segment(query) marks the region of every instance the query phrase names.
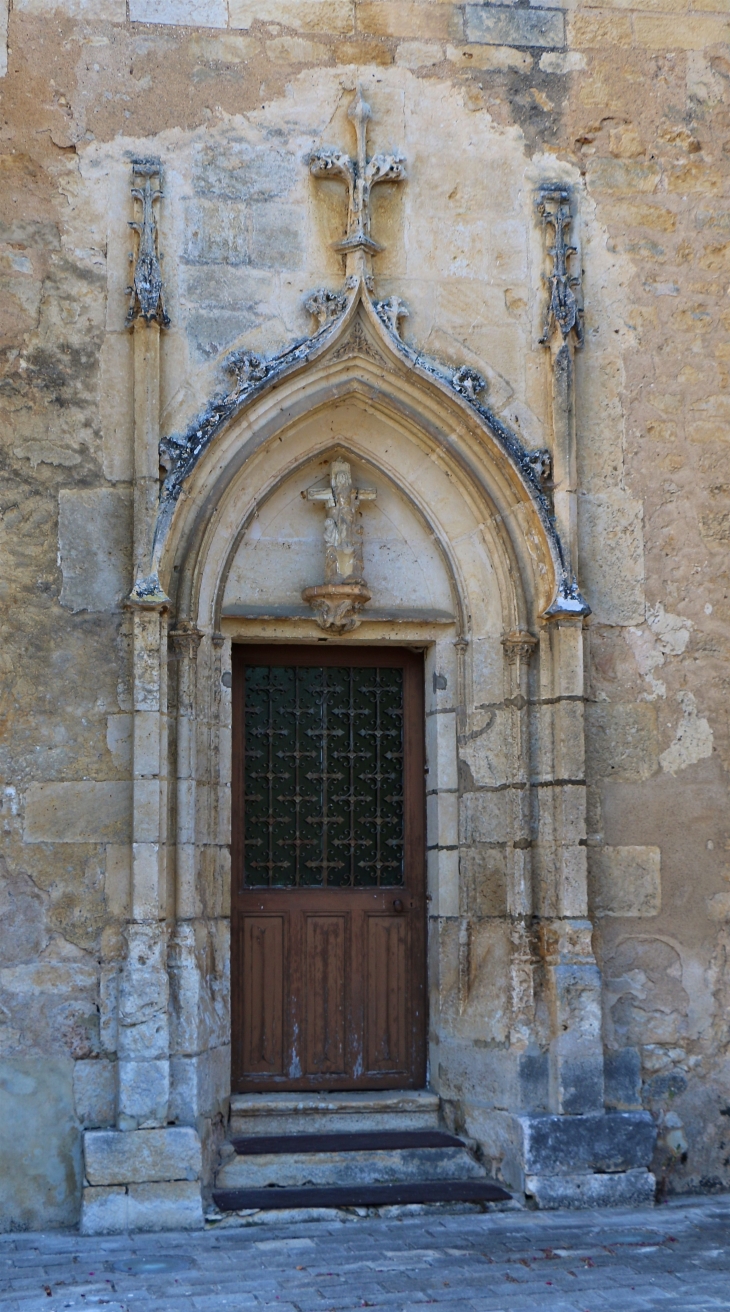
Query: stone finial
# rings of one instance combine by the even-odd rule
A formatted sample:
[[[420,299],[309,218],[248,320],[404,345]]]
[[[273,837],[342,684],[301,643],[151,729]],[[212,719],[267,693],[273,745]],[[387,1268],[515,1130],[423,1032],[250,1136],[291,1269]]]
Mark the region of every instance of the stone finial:
[[[128,289],[131,299],[126,321],[128,326],[140,318],[148,322],[156,322],[162,326],[169,326],[170,321],[164,305],[163,285],[158,248],[158,232],[154,206],[162,197],[162,166],[160,161],[155,159],[137,159],[132,161],[132,197],[141,206],[140,219],[131,221],[129,225],[138,235],[138,245],[132,285]],[[153,187],[155,177],[160,185]]]
[[[310,158],[310,171],[317,178],[336,177],[344,181],[348,189],[348,212],[347,231],[343,240],[335,245],[335,249],[348,256],[347,275],[360,274],[369,286],[372,279],[370,257],[384,249],[370,236],[371,214],[370,205],[372,189],[377,183],[402,181],[406,176],[403,157],[399,154],[378,154],[367,159],[367,124],[372,114],[359,89],[348,111],[348,116],[354,125],[357,143],[356,156],[352,158],[336,148],[324,148],[314,151]],[[357,263],[348,257],[358,256]]]
[[[542,220],[546,244],[546,253],[552,261],[552,271],[546,278],[550,293],[545,317],[542,342],[547,343],[555,331],[559,328],[564,342],[572,331],[578,346],[583,344],[582,310],[573,289],[581,286],[580,276],[570,273],[569,266],[571,257],[577,253],[577,248],[569,243],[568,235],[573,225],[573,217],[570,191],[566,186],[555,185],[542,188],[539,194],[537,208]],[[548,233],[552,230],[552,245]]]

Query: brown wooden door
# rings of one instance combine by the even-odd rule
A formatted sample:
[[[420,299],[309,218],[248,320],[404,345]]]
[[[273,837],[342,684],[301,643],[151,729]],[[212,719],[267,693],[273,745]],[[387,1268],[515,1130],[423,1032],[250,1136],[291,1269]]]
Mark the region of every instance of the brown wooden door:
[[[425,1084],[426,1018],[425,947],[424,705],[422,656],[409,651],[346,647],[235,645],[233,656],[232,940],[232,1038],[234,1091],[412,1088]]]

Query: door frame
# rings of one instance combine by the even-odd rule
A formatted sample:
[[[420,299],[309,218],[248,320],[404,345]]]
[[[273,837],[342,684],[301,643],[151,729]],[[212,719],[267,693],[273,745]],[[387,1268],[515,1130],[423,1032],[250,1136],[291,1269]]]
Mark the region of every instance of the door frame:
[[[404,811],[405,865],[403,889],[417,914],[413,917],[409,963],[411,974],[411,1076],[406,1080],[374,1075],[357,1088],[425,1088],[427,1077],[428,1027],[427,933],[428,923],[426,851],[425,666],[423,647],[363,645],[233,642],[232,646],[232,785],[231,808],[231,1042],[232,1092],[256,1092],[256,1080],[243,1076],[241,1051],[243,1031],[242,997],[243,977],[239,940],[240,892],[244,892],[244,802],[245,722],[244,669],[254,655],[257,664],[277,666],[403,668]],[[318,1084],[285,1077],[273,1084],[262,1079],[259,1083],[283,1092],[308,1089],[316,1092]],[[322,1090],[353,1087],[339,1077],[321,1077]],[[289,896],[298,901],[302,891],[281,889],[282,899]],[[347,898],[347,889],[332,891]],[[305,890],[316,899],[317,888]],[[392,895],[401,885],[385,891]]]

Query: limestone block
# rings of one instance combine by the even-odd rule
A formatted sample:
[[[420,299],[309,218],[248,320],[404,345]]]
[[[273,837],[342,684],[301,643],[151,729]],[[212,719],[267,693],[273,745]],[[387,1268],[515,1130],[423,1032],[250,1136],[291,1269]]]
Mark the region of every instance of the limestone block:
[[[658,915],[661,909],[661,852],[659,847],[651,846],[596,847],[589,850],[589,891],[592,909],[596,914],[608,916],[643,917]]]
[[[86,17],[95,20],[126,23],[126,0],[14,0],[13,7],[14,11],[35,15],[46,15],[55,11],[60,11],[72,17]]]
[[[160,840],[160,785],[158,779],[135,779],[133,787],[134,823],[134,835],[135,843],[154,843]]]
[[[76,1225],[81,1177],[80,1138],[73,1105],[73,1063],[71,1059],[45,1055],[38,1057],[14,1057],[4,1054],[0,1063],[0,1231],[21,1229],[38,1230],[55,1226]]]
[[[169,1087],[169,1063],[167,1058],[149,1061],[120,1059],[118,1066],[119,1099],[118,1122],[120,1128],[131,1131],[165,1125],[168,1119]]]
[[[252,205],[251,263],[258,268],[293,271],[304,267],[304,211],[292,206],[283,206],[277,202],[266,203],[262,202]]]
[[[191,1127],[170,1127],[132,1131],[92,1130],[84,1133],[84,1156],[86,1176],[90,1184],[100,1185],[182,1180],[193,1181],[199,1179],[201,1167],[201,1150],[198,1135]]]
[[[171,1088],[169,1117],[177,1123],[194,1125],[199,1116],[213,1116],[224,1111],[230,1091],[230,1044],[192,1056],[182,1056],[171,1059],[170,1066]]]
[[[588,779],[593,781],[602,777],[623,782],[634,783],[647,779],[658,771],[659,741],[656,705],[648,703],[604,703],[589,704],[586,708],[586,746]]]
[[[640,625],[645,617],[643,518],[642,503],[617,491],[609,494],[582,494],[579,499],[578,531],[581,566],[581,585],[592,609],[595,622],[618,625]]]
[[[59,494],[59,561],[63,576],[60,604],[73,612],[85,611],[98,612],[115,610],[131,587],[131,501],[127,489],[99,488],[77,490],[62,490]]]
[[[122,1233],[128,1229],[127,1192],[124,1186],[104,1187],[88,1187],[83,1188],[80,1227],[80,1234],[85,1235],[94,1235],[112,1233]]]
[[[464,844],[481,843],[506,843],[511,836],[511,799],[508,790],[465,793],[460,800],[459,832],[460,842]]]
[[[156,1230],[201,1229],[203,1225],[203,1216],[200,1184],[184,1181],[159,1183],[131,1184],[128,1190],[128,1230]]]
[[[168,1010],[169,984],[166,966],[166,945],[164,928],[158,925],[130,925],[127,929],[128,949],[119,985],[119,1055],[131,1060],[147,1060],[165,1057],[168,1051]]]
[[[131,783],[111,781],[105,782],[80,781],[64,782],[32,783],[27,793],[24,838],[25,843],[55,842],[60,843],[122,843],[128,838],[131,825]]]
[[[232,266],[245,265],[250,262],[250,211],[247,205],[229,201],[211,201],[200,199],[189,199],[184,204],[184,231],[186,235],[181,258],[189,264],[223,264]]]
[[[396,55],[396,63],[400,65],[411,69],[432,66],[440,62],[444,57],[443,47],[434,43],[418,41],[404,41],[399,44]]]
[[[498,6],[488,8],[468,3],[465,8],[465,35],[468,42],[481,43],[500,46],[520,46],[544,48],[562,47],[565,42],[564,20],[562,11],[557,9],[550,10],[516,9]]]
[[[525,1191],[539,1209],[618,1207],[643,1207],[652,1205],[655,1199],[656,1183],[655,1177],[646,1169],[637,1169],[615,1174],[593,1174],[558,1176],[527,1175],[525,1181]]]
[[[462,847],[460,851],[460,861],[462,904],[462,913],[470,917],[503,916],[507,911],[507,884],[506,853],[504,847],[493,847],[487,844],[476,844],[470,847]]]
[[[226,0],[129,0],[129,18],[131,22],[223,28],[227,27],[228,17]]]
[[[75,1111],[82,1128],[87,1129],[114,1126],[116,1118],[116,1063],[103,1059],[77,1061],[74,1066],[73,1085]]]
[[[647,1111],[568,1116],[552,1115],[521,1116],[516,1118],[522,1135],[522,1150],[526,1173],[538,1175],[569,1175],[573,1173],[600,1171],[617,1172],[648,1166],[653,1155],[657,1134],[654,1120]]]
[[[348,34],[354,30],[353,0],[229,0],[230,25],[234,28],[249,28],[254,21],[277,23],[300,30],[323,32],[329,34]]]
[[[427,795],[427,841],[428,847],[441,846],[456,846],[458,842],[458,795],[453,792],[442,792]]]
[[[605,1099],[607,1109],[620,1111],[641,1109],[641,1058],[638,1050],[632,1046],[615,1051],[606,1051],[604,1055]]]
[[[6,76],[7,72],[8,54],[7,50],[8,28],[9,6],[7,0],[3,0],[3,2],[0,6],[0,77]]]
[[[447,711],[442,713],[433,713],[426,717],[426,748],[428,768],[427,781],[427,789],[455,789],[458,784],[457,770],[455,713]]]

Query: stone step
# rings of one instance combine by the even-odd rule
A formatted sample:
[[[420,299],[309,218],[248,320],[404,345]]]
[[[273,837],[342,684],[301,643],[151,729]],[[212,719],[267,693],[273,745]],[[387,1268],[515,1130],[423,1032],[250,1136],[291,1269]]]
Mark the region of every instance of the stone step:
[[[487,1177],[481,1179],[453,1180],[399,1181],[395,1182],[276,1188],[242,1189],[213,1189],[213,1200],[220,1212],[295,1209],[325,1209],[376,1207],[419,1204],[474,1202],[482,1203],[510,1201],[510,1194]]]
[[[483,1179],[487,1174],[476,1160],[463,1148],[433,1148],[372,1151],[237,1155],[217,1172],[216,1189],[253,1189],[271,1187],[293,1187],[446,1180]]]
[[[415,1130],[438,1129],[440,1125],[439,1096],[427,1090],[405,1091],[398,1090],[369,1092],[238,1094],[231,1096],[230,1138],[258,1135],[286,1135],[308,1133],[370,1132],[384,1130]]]

